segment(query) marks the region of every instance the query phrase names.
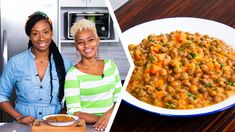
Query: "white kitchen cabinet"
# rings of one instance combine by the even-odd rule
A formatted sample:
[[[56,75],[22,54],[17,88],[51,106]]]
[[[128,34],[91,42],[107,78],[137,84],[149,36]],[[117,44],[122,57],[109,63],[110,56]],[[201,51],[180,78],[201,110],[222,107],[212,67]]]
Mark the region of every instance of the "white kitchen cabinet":
[[[87,0],[87,7],[106,7],[105,0]]]
[[[61,6],[66,7],[86,7],[86,1],[88,0],[61,0],[60,2]]]
[[[61,0],[60,3],[61,7],[106,7],[105,0]]]

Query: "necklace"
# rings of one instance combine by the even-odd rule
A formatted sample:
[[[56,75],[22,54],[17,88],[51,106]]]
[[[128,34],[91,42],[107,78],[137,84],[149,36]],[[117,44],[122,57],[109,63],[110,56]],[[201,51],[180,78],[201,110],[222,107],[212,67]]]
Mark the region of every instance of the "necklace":
[[[48,61],[48,57],[46,57],[44,58],[35,60],[40,63],[38,64],[42,64]]]

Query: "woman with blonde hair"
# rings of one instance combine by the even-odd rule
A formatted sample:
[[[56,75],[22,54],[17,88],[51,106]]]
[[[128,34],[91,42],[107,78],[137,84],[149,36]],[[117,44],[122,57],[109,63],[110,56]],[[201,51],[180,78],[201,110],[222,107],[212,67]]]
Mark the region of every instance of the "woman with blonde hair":
[[[75,48],[79,52],[81,56],[81,60],[77,64],[70,68],[66,76],[65,83],[65,96],[67,107],[67,113],[76,115],[80,118],[84,119],[88,123],[95,123],[93,127],[98,130],[104,130],[106,127],[112,112],[115,101],[116,102],[122,86],[121,85],[120,76],[116,64],[111,60],[102,60],[97,58],[97,52],[100,42],[100,40],[97,34],[95,24],[88,20],[84,19],[75,23],[71,28],[71,33],[75,40]]]

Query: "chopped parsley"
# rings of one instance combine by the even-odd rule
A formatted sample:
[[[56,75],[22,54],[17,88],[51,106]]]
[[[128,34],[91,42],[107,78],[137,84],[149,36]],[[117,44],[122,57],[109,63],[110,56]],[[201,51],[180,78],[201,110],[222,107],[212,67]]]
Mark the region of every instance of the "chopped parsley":
[[[194,53],[190,53],[191,58],[193,58],[194,59],[197,55]]]
[[[158,61],[158,59],[154,56],[152,56],[152,61],[155,63],[159,62]]]
[[[165,106],[168,108],[175,109],[176,107],[174,104],[167,102],[166,101]]]
[[[232,81],[228,81],[227,84],[228,85],[233,86],[233,82]]]
[[[191,93],[187,93],[188,97],[194,100],[196,100],[197,99],[196,95],[195,95]]]
[[[211,87],[213,85],[210,83],[205,83],[205,85],[204,83],[205,87]]]
[[[148,60],[146,64],[146,69],[149,70],[150,69],[152,65],[150,61]]]
[[[183,51],[184,51],[184,48],[182,47],[178,50]]]
[[[184,46],[189,47],[190,46],[190,42],[188,42],[184,44],[186,45]]]

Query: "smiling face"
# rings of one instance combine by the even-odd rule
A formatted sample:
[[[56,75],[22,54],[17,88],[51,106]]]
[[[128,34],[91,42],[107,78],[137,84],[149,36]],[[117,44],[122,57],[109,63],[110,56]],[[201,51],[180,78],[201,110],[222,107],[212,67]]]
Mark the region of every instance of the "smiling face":
[[[43,51],[47,51],[49,50],[49,46],[52,40],[53,33],[52,32],[50,25],[47,20],[41,20],[39,21],[33,26],[31,30],[30,35],[29,37],[33,45],[33,49],[41,52]]]
[[[76,35],[75,40],[75,46],[76,48],[80,53],[82,57],[82,58],[89,59],[96,58],[96,52],[99,45],[99,39],[92,30],[86,29],[85,30],[79,31],[78,32]]]

